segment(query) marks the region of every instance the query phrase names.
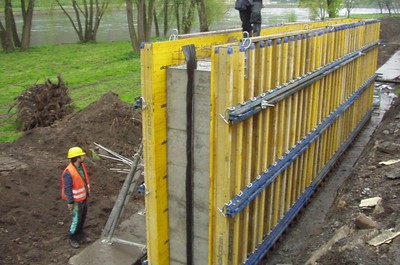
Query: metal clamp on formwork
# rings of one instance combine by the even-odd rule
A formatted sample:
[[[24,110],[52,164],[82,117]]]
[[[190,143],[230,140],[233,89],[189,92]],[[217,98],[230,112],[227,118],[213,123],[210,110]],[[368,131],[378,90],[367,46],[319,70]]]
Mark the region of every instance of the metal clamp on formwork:
[[[223,115],[221,112],[219,115],[223,120],[226,124],[229,124],[229,116],[228,118],[229,113],[229,109],[226,109]]]
[[[251,184],[246,186],[243,190],[226,204],[226,215],[234,217],[248,205],[286,169],[296,159],[307,150],[310,145],[317,140],[319,136],[335,122],[344,112],[347,108],[351,106],[354,102],[375,80],[379,76],[376,74],[369,79],[355,92],[347,99],[335,110],[319,124],[306,136],[302,139],[279,159],[272,164],[269,168],[258,176]]]
[[[255,100],[249,100],[238,105],[233,108],[229,108],[229,124],[236,124],[245,120],[261,111],[270,105],[273,106],[278,102],[287,97],[305,88],[347,64],[353,61],[367,52],[377,47],[381,42],[376,41],[350,53],[317,69],[302,76],[283,85],[280,85],[269,91],[257,96]],[[265,105],[267,101],[269,105]]]
[[[136,97],[135,100],[134,108],[136,109],[140,109],[143,110],[147,107],[147,103],[146,102],[142,96],[138,96],[140,97]]]
[[[244,31],[243,34],[243,38],[241,41],[240,46],[241,44],[241,49],[243,49],[245,53],[244,64],[244,75],[245,79],[248,79],[249,73],[248,75],[249,69],[249,50],[250,48],[254,48],[254,44],[253,44],[249,34],[247,31]]]

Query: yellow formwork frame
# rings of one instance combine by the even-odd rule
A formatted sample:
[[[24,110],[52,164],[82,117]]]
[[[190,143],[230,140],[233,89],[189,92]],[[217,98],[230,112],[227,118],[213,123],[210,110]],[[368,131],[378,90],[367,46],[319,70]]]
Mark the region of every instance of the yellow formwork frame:
[[[255,132],[256,130],[256,141],[254,141],[254,150],[255,159],[256,163],[254,164],[253,175],[258,174],[263,171],[263,158],[265,150],[263,144],[264,113],[260,113],[255,116],[254,127]],[[262,240],[264,232],[263,226],[264,220],[264,211],[265,207],[264,203],[265,199],[265,191],[255,200],[254,211],[254,215],[253,230],[254,230],[252,242],[252,249],[254,249]],[[255,95],[259,95],[264,92],[262,88],[265,88],[264,84],[265,60],[265,42],[258,42],[255,56],[257,60],[255,67]]]
[[[243,143],[243,163],[240,186],[243,187],[252,181],[252,164],[251,162],[253,157],[253,122],[254,118],[250,117],[248,120],[244,121],[243,128],[244,128]],[[249,228],[251,223],[250,216],[252,212],[252,207],[254,207],[254,202],[250,206],[245,209],[242,215],[242,220],[244,225],[241,236],[242,240],[242,245],[239,251],[243,252],[242,253],[242,257],[245,257],[247,254],[252,242],[252,232]],[[246,101],[254,96],[254,88],[255,66],[255,46],[253,45],[247,50],[248,54],[247,56],[248,70],[248,78],[245,82],[245,86],[244,95]],[[247,225],[248,229],[245,229]]]
[[[233,101],[236,105],[244,101],[244,70],[245,53],[235,50],[234,54],[237,64],[235,65],[233,79],[234,77],[233,94]],[[232,141],[234,153],[234,161],[243,161],[243,134],[244,136],[243,127],[243,123],[241,123],[236,125],[231,129],[235,131],[234,132],[232,137]],[[242,222],[241,218],[236,218],[236,219],[233,225],[233,249],[240,249],[242,245],[242,228],[241,224]],[[232,167],[234,171],[232,176],[235,176],[234,187],[233,191],[235,195],[240,192],[242,188],[241,181],[242,163],[236,163],[234,167]],[[243,261],[243,253],[239,251],[233,251],[231,264],[239,264],[242,259]]]
[[[214,162],[212,171],[216,177],[214,180],[213,194],[215,198],[213,197],[214,209],[222,209],[224,204],[228,201],[232,193],[230,184],[233,177],[230,170],[231,166],[231,155],[232,151],[231,146],[232,133],[231,129],[222,119],[218,119],[214,114],[214,131],[213,136],[225,135],[224,139],[218,139],[214,138],[212,141],[213,156]],[[223,87],[223,90],[216,90],[212,93],[216,99],[214,108],[215,114],[220,113],[224,113],[226,107],[232,104],[233,79],[232,76],[233,71],[232,67],[233,55],[229,53],[229,48],[225,47],[219,47],[218,50],[214,50],[213,54],[214,66],[212,70],[213,87]],[[232,253],[232,247],[229,236],[231,223],[222,213],[213,215],[212,224],[214,232],[212,235],[213,246],[211,250],[212,255],[211,264],[230,264],[230,253]]]
[[[346,19],[334,21],[305,24],[295,24],[263,29],[261,37],[254,38],[255,41],[272,41],[272,45],[248,50],[248,80],[243,79],[245,53],[235,44],[228,48],[224,45],[218,46],[219,52],[215,54],[215,45],[224,43],[233,38],[241,39],[241,31],[228,31],[220,33],[197,34],[174,41],[144,44],[141,51],[142,63],[143,130],[145,162],[147,246],[150,264],[169,264],[168,210],[166,156],[166,67],[184,62],[182,46],[192,44],[196,46],[199,57],[211,57],[213,66],[211,81],[211,115],[210,148],[210,183],[210,225],[209,264],[240,264],[246,257],[276,225],[325,164],[346,139],[372,104],[373,86],[369,87],[343,115],[336,121],[300,156],[283,172],[247,207],[234,218],[225,216],[224,205],[236,194],[246,187],[259,173],[285,154],[296,142],[307,134],[325,117],[339,105],[372,75],[373,71],[357,71],[358,68],[371,69],[376,65],[377,49],[335,71],[310,86],[280,101],[276,105],[239,124],[229,126],[218,115],[225,113],[228,108],[305,74],[352,51],[376,40],[379,36],[379,23],[371,23],[364,26],[351,27],[335,32],[325,32],[317,37],[315,30],[309,37],[303,28],[310,30],[360,21]],[[276,40],[296,35],[295,40],[278,44]],[[296,34],[301,34],[301,39]]]

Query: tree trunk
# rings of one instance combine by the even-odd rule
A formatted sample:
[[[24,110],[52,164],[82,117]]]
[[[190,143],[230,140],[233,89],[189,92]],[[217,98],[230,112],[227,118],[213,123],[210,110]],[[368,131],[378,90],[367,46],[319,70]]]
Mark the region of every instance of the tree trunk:
[[[4,45],[7,52],[15,50],[15,45],[13,33],[13,25],[15,25],[14,21],[13,23],[14,18],[12,12],[12,7],[11,0],[6,0],[5,5],[5,36],[6,36]]]
[[[208,21],[206,11],[205,4],[204,0],[197,0],[197,5],[199,18],[200,26],[200,32],[205,32],[209,31],[208,25]]]
[[[145,24],[146,33],[145,37],[145,41],[150,41],[152,32],[152,26],[154,10],[155,6],[154,7],[155,0],[149,0],[148,10],[147,11],[148,17]]]
[[[24,4],[23,7],[23,21],[24,21],[23,25],[21,43],[21,51],[27,51],[30,46],[31,34],[33,15],[34,5],[35,1],[33,0],[29,0],[28,6],[26,10]],[[25,2],[24,0],[21,1]]]
[[[131,45],[133,49],[135,52],[139,52],[140,51],[140,47],[137,36],[133,20],[133,7],[132,0],[126,0],[127,19],[128,26],[130,39],[131,41]]]
[[[154,10],[153,14],[154,18],[154,22],[156,34],[156,37],[159,37],[160,36],[160,32],[158,23],[157,16],[155,9]]]
[[[186,15],[183,16],[182,21],[182,26],[183,34],[185,34],[190,33],[192,24],[193,22],[194,12],[196,5],[196,0],[191,0],[187,9],[187,11]]]
[[[6,30],[1,21],[0,22],[0,37],[1,45],[4,51],[5,49],[6,51]]]
[[[10,20],[12,32],[13,42],[14,40],[15,47],[20,47],[21,45],[21,41],[20,41],[17,29],[13,12],[12,8],[11,6],[10,12],[11,20]],[[21,4],[23,2],[24,0],[21,0]]]
[[[163,35],[164,37],[167,36],[168,30],[169,30],[169,26],[168,24],[169,18],[168,20],[169,16],[168,17],[169,13],[169,2],[168,0],[164,0],[164,28]]]
[[[145,40],[145,31],[146,25],[145,27],[146,19],[146,7],[145,0],[139,0],[138,3],[138,32],[139,40]]]
[[[72,0],[72,7],[73,7],[76,19],[76,24],[67,11],[63,7],[59,0],[55,0],[68,18],[78,36],[80,42],[85,42],[96,41],[97,32],[99,28],[101,20],[108,6],[110,0],[103,0],[100,6],[99,0],[93,1],[95,0],[83,0],[83,10],[79,5],[76,0]],[[82,25],[82,21],[84,21],[84,25]]]
[[[177,26],[178,34],[181,33],[181,25],[180,16],[179,9],[179,5],[176,1],[174,4],[175,17]]]

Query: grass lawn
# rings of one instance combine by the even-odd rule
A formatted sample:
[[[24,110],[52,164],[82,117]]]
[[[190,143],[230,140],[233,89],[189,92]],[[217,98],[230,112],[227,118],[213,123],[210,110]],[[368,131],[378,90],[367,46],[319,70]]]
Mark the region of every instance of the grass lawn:
[[[0,51],[0,89],[1,93],[0,102],[0,143],[13,141],[21,137],[16,119],[14,104],[17,96],[31,86],[44,83],[47,78],[57,83],[57,76],[61,75],[70,90],[70,94],[75,106],[79,110],[98,100],[102,95],[110,91],[117,93],[121,100],[133,104],[134,98],[140,94],[140,56],[133,52],[129,42],[113,42],[110,43],[68,44],[31,47],[28,52],[24,53],[19,52],[7,53]]]

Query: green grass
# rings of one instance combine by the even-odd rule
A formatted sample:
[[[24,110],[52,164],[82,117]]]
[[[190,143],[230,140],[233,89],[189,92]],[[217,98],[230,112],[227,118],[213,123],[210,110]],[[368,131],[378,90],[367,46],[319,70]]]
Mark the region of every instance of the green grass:
[[[140,94],[140,58],[138,54],[133,53],[129,42],[113,42],[109,43],[69,44],[33,47],[26,53],[17,52],[7,53],[0,51],[0,89],[1,93],[0,102],[0,142],[12,142],[19,138],[22,134],[18,131],[19,125],[16,119],[15,108],[10,109],[15,102],[15,98],[22,92],[36,84],[43,84],[48,77],[51,81],[57,82],[57,75],[61,75],[70,90],[70,94],[75,106],[79,110],[98,100],[101,96],[110,91],[117,93],[122,101],[133,103],[135,97]]]

